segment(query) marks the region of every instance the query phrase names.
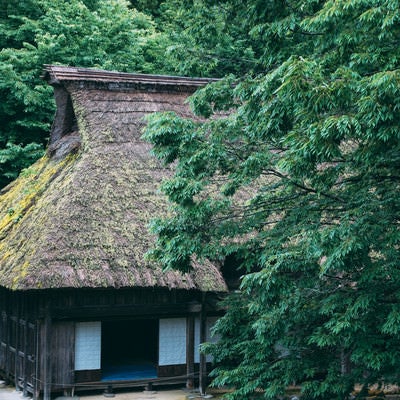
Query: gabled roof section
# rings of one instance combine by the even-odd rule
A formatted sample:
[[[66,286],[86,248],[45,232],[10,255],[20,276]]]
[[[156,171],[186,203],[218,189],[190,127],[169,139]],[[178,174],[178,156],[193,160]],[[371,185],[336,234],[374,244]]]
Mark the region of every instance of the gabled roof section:
[[[0,192],[0,286],[16,290],[97,287],[160,287],[214,291],[226,291],[226,285],[217,267],[208,263],[197,264],[191,273],[183,274],[177,271],[164,271],[146,259],[145,255],[154,240],[147,229],[151,219],[168,212],[167,200],[159,191],[160,182],[172,173],[151,155],[151,146],[141,139],[144,117],[150,113],[160,111],[174,111],[180,115],[192,116],[185,99],[197,88],[206,84],[209,80],[131,74],[56,66],[46,66],[44,76],[54,87],[57,111],[51,133],[50,143],[46,156],[22,173],[20,177]]]

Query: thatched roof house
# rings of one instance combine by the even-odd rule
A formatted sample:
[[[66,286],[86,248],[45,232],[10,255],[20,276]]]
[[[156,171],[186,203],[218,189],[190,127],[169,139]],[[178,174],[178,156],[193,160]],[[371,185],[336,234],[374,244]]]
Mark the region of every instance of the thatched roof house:
[[[202,290],[221,290],[225,286],[218,271],[212,265],[200,266],[190,275],[171,271],[165,272],[146,261],[144,255],[153,241],[146,228],[152,218],[166,211],[166,202],[158,189],[160,182],[169,174],[150,153],[150,146],[140,139],[144,116],[150,112],[168,110],[187,115],[189,111],[183,104],[186,96],[207,81],[167,77],[125,74],[84,69],[48,66],[45,71],[45,78],[54,86],[58,109],[52,130],[49,149],[46,156],[22,174],[20,178],[3,190],[0,199],[0,286],[18,290],[69,287],[141,287],[198,288]]]
[[[0,308],[3,317],[0,332],[0,374],[16,381],[19,386],[37,396],[43,391],[47,397],[52,390],[71,387],[84,380],[102,381],[91,372],[101,370],[107,361],[102,359],[82,371],[77,365],[77,341],[85,322],[94,320],[103,326],[117,314],[132,322],[139,308],[143,327],[147,321],[171,315],[179,319],[195,318],[193,312],[205,311],[198,293],[226,291],[225,283],[218,269],[211,264],[197,265],[191,273],[185,274],[174,271],[164,271],[144,258],[153,240],[147,229],[150,219],[167,211],[166,200],[158,190],[160,182],[171,173],[150,154],[150,145],[141,140],[141,132],[146,114],[167,110],[183,115],[190,115],[185,99],[198,88],[207,84],[208,80],[134,74],[55,66],[46,66],[43,77],[54,87],[57,110],[46,155],[0,192]],[[65,372],[58,363],[56,345],[64,348],[58,358],[76,373]],[[23,368],[15,373],[18,352],[25,355]],[[165,323],[158,322],[157,347],[165,335],[161,330]],[[186,353],[186,367],[193,370],[192,361]],[[18,339],[16,331],[23,329],[26,339]],[[74,351],[66,356],[64,340]],[[55,339],[50,338],[50,331],[64,333]],[[99,328],[104,354],[105,332]],[[55,351],[51,361],[46,357],[50,347]],[[125,308],[120,312],[116,292]],[[160,367],[160,354],[152,360]],[[29,368],[28,346],[33,363]],[[58,318],[64,321],[61,325],[57,323]],[[39,337],[39,346],[33,343]]]

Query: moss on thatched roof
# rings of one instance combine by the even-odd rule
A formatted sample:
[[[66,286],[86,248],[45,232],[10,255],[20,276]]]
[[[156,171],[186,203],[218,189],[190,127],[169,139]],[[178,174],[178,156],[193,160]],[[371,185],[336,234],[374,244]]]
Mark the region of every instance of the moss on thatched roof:
[[[22,173],[18,179],[0,192],[0,286],[17,290],[57,288],[104,287],[162,287],[216,291],[225,291],[225,284],[218,269],[210,264],[197,265],[190,274],[164,270],[146,260],[144,256],[154,239],[147,230],[150,219],[167,211],[166,200],[158,190],[160,181],[170,174],[150,153],[150,146],[140,139],[144,116],[153,111],[170,110],[189,116],[189,111],[184,103],[187,95],[206,81],[181,78],[124,74],[102,71],[48,66],[44,77],[55,87],[57,111],[47,155]],[[178,78],[176,87],[171,83]]]

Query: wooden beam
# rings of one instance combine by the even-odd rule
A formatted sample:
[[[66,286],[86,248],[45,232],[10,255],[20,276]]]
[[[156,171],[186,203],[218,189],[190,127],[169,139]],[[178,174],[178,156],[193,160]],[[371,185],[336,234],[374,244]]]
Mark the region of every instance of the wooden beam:
[[[35,323],[34,327],[35,331],[34,336],[35,343],[34,350],[35,361],[33,381],[33,400],[39,400],[40,394],[40,385],[39,381],[40,373],[40,335],[39,335],[41,324],[40,325],[40,320],[36,320]]]
[[[204,353],[200,352],[199,378],[199,388],[201,396],[205,395],[207,383],[206,357]],[[206,325],[207,319],[205,303],[205,295],[207,294],[203,293],[202,304],[200,315],[200,344],[206,342]]]
[[[94,306],[64,308],[56,308],[52,310],[52,316],[56,319],[77,319],[82,318],[121,317],[130,316],[128,317],[145,316],[149,315],[154,316],[172,315],[177,316],[200,312],[201,308],[201,304],[197,303],[160,304],[155,305],[141,304],[128,305]]]
[[[24,319],[20,319],[19,324],[20,324],[22,329],[23,329],[23,339],[22,337],[23,342],[21,347],[22,347],[23,358],[22,363],[23,388],[23,396],[26,397],[28,396],[28,375],[27,368],[28,364],[27,359],[27,353],[28,325],[27,321]]]
[[[20,309],[21,305],[20,303],[21,303],[20,297],[15,297],[15,315],[14,319],[15,323],[15,333],[14,331],[15,336],[13,345],[15,346],[14,370],[14,380],[16,392],[21,390],[19,386],[19,375],[21,371],[20,372],[19,363],[19,351],[21,347],[20,338],[20,325],[19,323],[21,311]]]
[[[51,400],[51,375],[52,377],[51,368],[52,365],[51,360],[51,327],[52,323],[51,318],[49,307],[46,307],[46,315],[44,323],[44,327],[43,360],[44,365],[42,369],[43,373],[43,400]]]
[[[10,344],[11,332],[10,334],[11,329],[10,316],[5,312],[4,311],[3,318],[3,326],[5,330],[5,370],[7,382],[9,380],[10,376]]]
[[[189,389],[193,389],[194,385],[194,362],[195,328],[195,319],[193,315],[187,317],[186,341],[186,368],[187,376],[186,387]]]

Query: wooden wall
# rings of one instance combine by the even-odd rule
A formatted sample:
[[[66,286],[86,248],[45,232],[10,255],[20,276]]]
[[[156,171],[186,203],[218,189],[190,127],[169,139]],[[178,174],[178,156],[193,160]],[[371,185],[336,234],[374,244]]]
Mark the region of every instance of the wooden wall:
[[[36,375],[36,371],[38,363],[38,328],[39,328],[37,307],[32,303],[31,298],[24,293],[18,294],[0,288],[0,373],[5,380],[14,382],[16,386],[23,391],[24,395],[38,391],[39,382]]]
[[[50,364],[51,374],[50,372],[51,382],[53,382],[52,388],[59,390],[63,388],[69,388],[74,382],[74,345],[75,325],[73,321],[55,321],[51,324],[50,333],[51,337],[50,344],[50,353],[51,357]]]
[[[52,392],[70,388],[83,377],[76,376],[74,369],[75,323],[81,321],[107,321],[137,318],[169,318],[199,315],[203,295],[197,291],[174,290],[145,288],[134,289],[40,290],[21,292],[13,292],[0,287],[0,376],[15,384],[18,389],[31,394],[36,398],[43,395],[45,399],[49,399]],[[187,373],[192,373],[184,365],[160,367],[158,371],[159,377],[170,376],[183,376]],[[100,375],[98,370],[96,375],[90,377],[92,383],[95,377],[100,381]]]

